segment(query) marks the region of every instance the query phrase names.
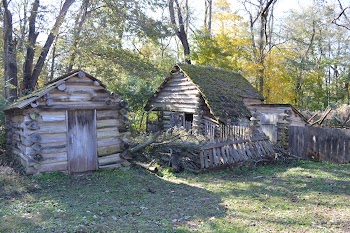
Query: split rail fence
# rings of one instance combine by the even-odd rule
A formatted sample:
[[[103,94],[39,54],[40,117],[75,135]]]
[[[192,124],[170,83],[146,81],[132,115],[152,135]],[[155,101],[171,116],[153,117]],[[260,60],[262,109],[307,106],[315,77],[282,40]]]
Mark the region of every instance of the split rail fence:
[[[239,162],[250,161],[258,161],[274,157],[274,151],[271,143],[266,136],[261,138],[251,139],[245,139],[213,144],[202,147],[200,151],[200,160],[202,169],[217,167],[225,165],[234,164]]]
[[[319,128],[317,127],[307,127],[289,126],[289,148],[292,154],[296,155],[303,158],[309,158],[313,159],[317,161],[328,161],[336,163],[350,163],[350,129]]]

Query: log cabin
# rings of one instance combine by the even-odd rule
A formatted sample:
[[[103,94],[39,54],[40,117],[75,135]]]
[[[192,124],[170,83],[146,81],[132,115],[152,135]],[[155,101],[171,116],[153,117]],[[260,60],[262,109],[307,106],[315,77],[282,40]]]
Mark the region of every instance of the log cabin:
[[[152,122],[148,121],[147,127],[152,131],[156,129],[162,130],[166,130],[175,126],[182,127],[195,134],[201,134],[215,139],[221,135],[220,128],[226,125],[248,125],[251,114],[247,106],[255,104],[262,104],[264,99],[244,77],[239,73],[223,69],[206,66],[183,64],[177,64],[173,68],[165,80],[154,94],[148,101],[144,109],[149,112],[156,112],[158,116],[157,122]]]
[[[111,167],[127,166],[128,162],[123,159],[123,151],[127,150],[130,133],[128,130],[127,103],[113,93],[107,90],[105,85],[99,80],[81,70],[75,70],[48,83],[34,92],[19,99],[5,109],[7,133],[7,153],[20,161],[26,173],[31,174],[49,171],[63,171],[71,173],[82,172]]]

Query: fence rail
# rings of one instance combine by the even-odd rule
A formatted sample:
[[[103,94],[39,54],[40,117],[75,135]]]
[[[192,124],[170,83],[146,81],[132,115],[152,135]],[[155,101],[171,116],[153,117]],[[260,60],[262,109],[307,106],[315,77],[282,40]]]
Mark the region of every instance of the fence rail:
[[[211,168],[220,166],[228,164],[233,164],[237,162],[248,161],[254,161],[269,157],[274,155],[274,151],[270,142],[267,138],[260,138],[258,139],[249,140],[243,139],[234,141],[230,141],[222,143],[218,143],[206,146],[201,148],[200,153],[200,160],[202,169],[207,168]]]
[[[248,139],[252,137],[252,128],[249,126],[245,126],[227,125],[221,125],[220,127],[221,135],[221,139],[224,140],[231,140]]]
[[[321,128],[315,127],[307,127],[289,126],[289,148],[292,154],[305,158],[310,158],[319,161],[328,161],[336,163],[350,163],[350,130],[348,129]]]

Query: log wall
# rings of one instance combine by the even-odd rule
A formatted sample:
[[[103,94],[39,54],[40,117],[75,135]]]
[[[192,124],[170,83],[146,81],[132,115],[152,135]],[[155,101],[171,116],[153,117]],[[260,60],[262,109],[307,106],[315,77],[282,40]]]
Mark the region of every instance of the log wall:
[[[154,97],[150,103],[153,109],[161,111],[162,113],[159,120],[161,123],[161,128],[164,130],[168,129],[174,126],[174,122],[172,122],[172,115],[176,114],[180,114],[184,118],[185,114],[193,114],[192,131],[194,133],[199,133],[203,134],[205,132],[206,128],[204,121],[203,122],[204,117],[213,117],[211,113],[199,91],[196,85],[188,78],[181,72],[173,74],[172,78],[160,87],[159,91],[154,95]],[[189,128],[189,122],[183,121],[182,126]]]
[[[7,147],[12,154],[17,157],[26,170],[28,174],[36,173],[46,171],[67,171],[68,158],[67,153],[67,111],[71,111],[85,109],[96,109],[96,128],[97,152],[99,168],[112,167],[117,167],[123,165],[126,161],[121,157],[120,153],[126,149],[129,141],[128,123],[126,106],[121,99],[112,94],[97,82],[87,77],[80,77],[76,76],[69,79],[59,86],[49,91],[43,96],[32,103],[23,109],[13,110],[7,112],[6,121],[8,132],[8,138]]]

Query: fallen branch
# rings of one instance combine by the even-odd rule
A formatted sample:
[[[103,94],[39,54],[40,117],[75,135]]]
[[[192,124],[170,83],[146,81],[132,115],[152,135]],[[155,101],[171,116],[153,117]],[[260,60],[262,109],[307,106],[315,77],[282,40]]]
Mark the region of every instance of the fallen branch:
[[[134,147],[130,149],[129,150],[130,153],[134,153],[140,150],[141,150],[151,144],[155,142],[161,133],[162,132],[158,132],[155,134],[145,142]]]
[[[151,145],[154,146],[158,146],[168,144],[177,140],[181,138],[182,137],[178,134],[179,135],[176,135],[169,139],[165,141],[161,142],[155,142]]]
[[[143,168],[153,173],[157,173],[158,172],[158,168],[155,166],[150,166],[146,164],[134,161],[133,164],[134,164]]]

